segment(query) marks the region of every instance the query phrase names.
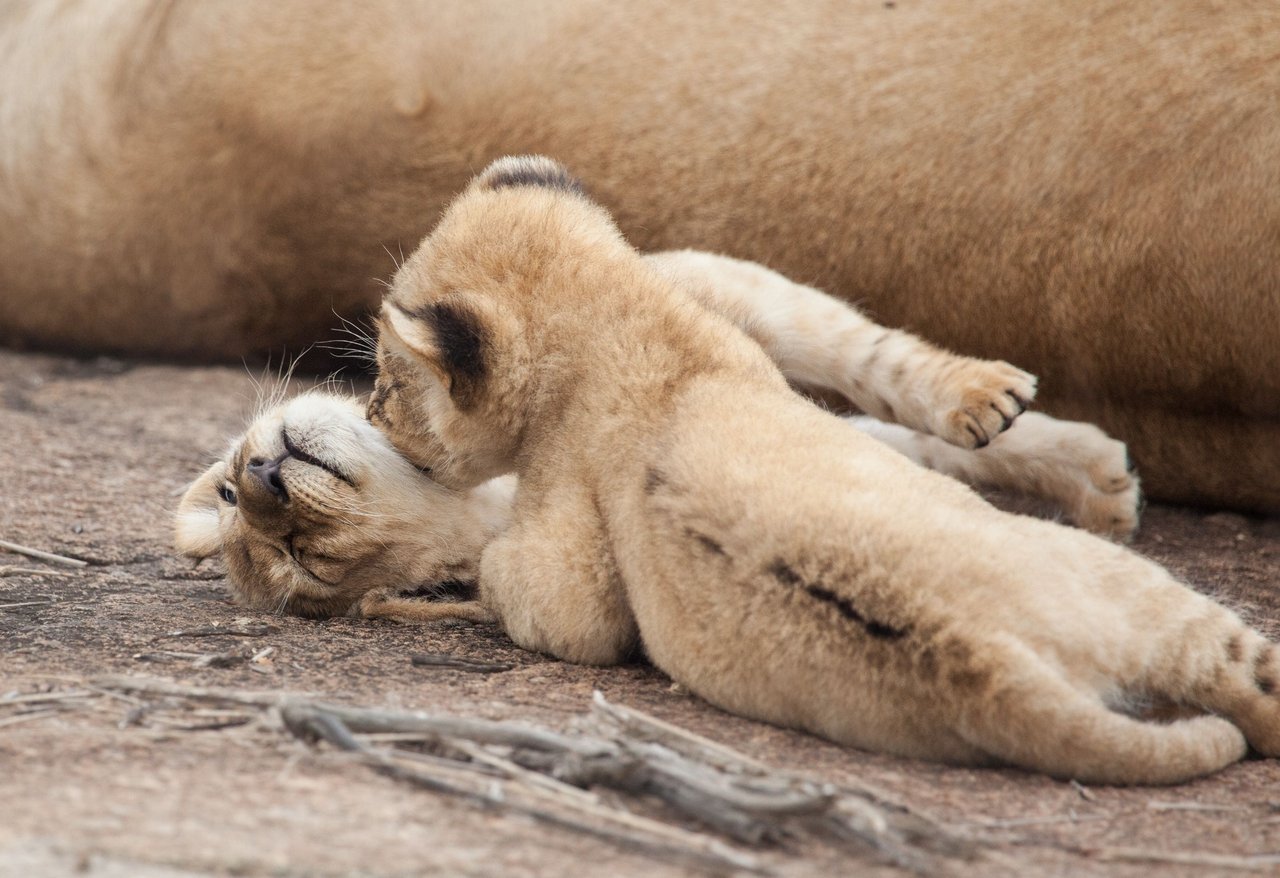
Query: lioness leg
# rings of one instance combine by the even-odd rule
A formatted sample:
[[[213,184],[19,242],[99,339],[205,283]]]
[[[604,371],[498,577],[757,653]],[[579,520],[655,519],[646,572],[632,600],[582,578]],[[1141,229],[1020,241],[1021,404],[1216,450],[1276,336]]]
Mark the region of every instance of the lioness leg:
[[[849,418],[851,425],[899,451],[917,463],[978,487],[1008,489],[1050,501],[1079,527],[1115,538],[1126,538],[1136,529],[1141,497],[1137,478],[1129,469],[1125,445],[1090,424],[1060,420],[1031,411],[1020,418],[1018,428],[999,435],[982,451],[962,450],[929,435],[867,417]]]
[[[575,663],[604,665],[622,662],[638,643],[638,630],[619,579],[595,509],[588,496],[575,487],[561,487],[535,504],[526,495],[518,505],[514,524],[485,548],[480,565],[480,599],[495,612],[510,637],[519,646]]]
[[[949,354],[906,332],[878,326],[851,306],[813,288],[799,284],[758,264],[698,251],[674,251],[650,255],[651,263],[712,310],[727,317],[763,346],[788,378],[800,384],[837,391],[871,416],[937,436],[961,448],[981,448],[1009,427],[1035,396],[1036,378],[1006,362],[981,360]]]

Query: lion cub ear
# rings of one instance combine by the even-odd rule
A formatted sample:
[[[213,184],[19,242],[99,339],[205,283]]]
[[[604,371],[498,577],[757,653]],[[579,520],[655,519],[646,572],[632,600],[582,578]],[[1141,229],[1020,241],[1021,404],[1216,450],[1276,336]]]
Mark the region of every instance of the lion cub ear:
[[[482,313],[485,308],[477,301],[467,301],[467,297],[455,295],[430,304],[414,308],[402,307],[389,300],[384,302],[380,326],[393,348],[397,343],[441,381],[459,410],[467,410],[476,404],[483,392],[488,378],[491,337],[489,322]]]
[[[557,190],[581,196],[586,195],[583,185],[561,164],[547,157],[538,155],[505,156],[494,161],[472,181],[470,189],[478,191],[518,187],[537,187]]]
[[[220,527],[220,503],[224,502],[218,494],[226,476],[226,463],[219,461],[206,470],[187,490],[179,504],[175,517],[175,544],[178,551],[192,558],[206,558],[221,551],[223,542]]]

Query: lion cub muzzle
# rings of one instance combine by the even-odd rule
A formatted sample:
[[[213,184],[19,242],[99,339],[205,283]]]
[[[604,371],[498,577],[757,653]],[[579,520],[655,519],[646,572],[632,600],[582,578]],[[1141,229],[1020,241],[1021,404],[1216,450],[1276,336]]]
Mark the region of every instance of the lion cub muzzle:
[[[267,460],[257,457],[250,459],[245,471],[252,477],[270,494],[282,501],[288,501],[288,493],[281,474],[281,464],[291,455],[287,451],[272,460]]]

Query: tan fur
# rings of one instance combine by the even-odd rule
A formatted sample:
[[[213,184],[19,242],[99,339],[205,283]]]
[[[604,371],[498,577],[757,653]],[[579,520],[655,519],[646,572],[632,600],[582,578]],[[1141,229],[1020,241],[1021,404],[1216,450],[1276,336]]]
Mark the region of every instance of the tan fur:
[[[402,597],[403,592],[426,586],[427,596],[441,579],[474,579],[482,547],[509,513],[512,485],[506,477],[472,491],[447,491],[389,451],[385,438],[364,425],[354,401],[331,393],[311,392],[286,403],[269,402],[240,440],[187,490],[176,519],[178,549],[197,558],[224,552],[233,593],[245,605],[316,617],[347,613],[427,621],[445,617],[481,618],[473,602],[438,604]],[[848,421],[920,463],[975,485],[1015,490],[1048,502],[1053,511],[1097,532],[1125,539],[1137,527],[1138,481],[1126,470],[1126,448],[1091,425],[1056,420],[1037,413],[1021,414],[1014,429],[1002,433],[1034,391],[1034,378],[1008,365],[953,357],[901,332],[889,332],[867,321],[851,307],[754,264],[692,250],[646,255],[646,262],[704,306],[727,317],[757,340],[785,373],[807,385],[913,424],[919,431],[863,416]],[[250,462],[276,459],[283,446],[282,431],[308,438],[312,450],[341,471],[367,474],[351,485],[292,455],[273,474],[285,490],[278,496],[263,490]],[[309,534],[329,560],[319,584],[289,548],[288,534]],[[372,408],[385,406],[399,359],[383,357],[386,375]],[[242,508],[219,495],[227,485],[245,499]],[[995,436],[982,451],[970,450],[980,434]],[[951,441],[927,434],[932,429],[945,434]]]
[[[401,363],[387,373],[378,421],[410,458],[461,488],[510,467],[520,475],[511,525],[484,548],[480,592],[516,643],[577,662],[616,663],[640,642],[654,663],[692,691],[727,709],[866,748],[966,764],[1008,763],[1083,780],[1119,783],[1172,783],[1219,769],[1244,755],[1247,741],[1265,755],[1280,755],[1280,651],[1226,610],[1180,584],[1158,566],[1086,532],[998,511],[959,483],[919,468],[793,394],[761,349],[656,272],[623,240],[606,211],[563,184],[564,170],[543,158],[498,161],[476,180],[399,272],[382,312],[383,363]],[[1166,724],[1139,721],[1112,709],[1144,695],[1218,713]]]
[[[1093,422],[1130,443],[1155,499],[1280,510],[1280,177],[1277,173],[1280,12],[1271,0],[1037,3],[1015,0],[810,3],[796,0],[642,3],[374,0],[360,4],[202,3],[191,0],[77,0],[6,5],[0,19],[0,155],[0,339],[4,344],[235,360],[286,344],[298,349],[376,302],[390,252],[419,239],[470,172],[498,155],[533,150],[560,157],[585,176],[631,240],[647,250],[687,245],[753,259],[863,304],[883,323],[909,328],[962,353],[1011,360],[1040,375],[1047,412]]]
[[[445,582],[475,583],[481,548],[508,520],[512,490],[510,480],[500,480],[464,494],[444,488],[408,464],[366,420],[354,400],[314,392],[268,408],[226,454],[187,489],[175,519],[175,539],[180,551],[197,558],[223,554],[232,591],[239,602],[256,608],[316,617],[339,615],[406,618],[418,621],[460,617],[479,621],[492,617],[472,601],[444,604],[404,599],[400,593],[426,589],[428,596]],[[284,457],[275,476],[288,494],[282,497],[268,489],[251,467]],[[285,434],[297,451],[332,468],[327,470],[294,454],[286,454]]]

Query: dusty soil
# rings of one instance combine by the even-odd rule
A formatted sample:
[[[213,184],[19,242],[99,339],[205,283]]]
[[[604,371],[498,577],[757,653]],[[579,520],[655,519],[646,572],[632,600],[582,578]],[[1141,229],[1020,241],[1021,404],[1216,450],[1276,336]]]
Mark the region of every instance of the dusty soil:
[[[560,875],[571,869],[618,875],[683,874],[683,869],[496,810],[482,810],[398,784],[329,749],[311,747],[260,724],[185,723],[118,697],[91,695],[42,704],[11,699],[47,690],[77,691],[98,674],[123,673],[266,691],[311,692],[363,706],[411,707],[565,727],[587,707],[593,690],[733,746],[767,763],[825,780],[873,782],[898,801],[976,840],[985,852],[976,860],[949,864],[960,875],[1194,875],[1279,870],[1280,834],[1280,761],[1249,760],[1206,780],[1171,789],[1083,788],[1016,771],[958,770],[842,749],[811,737],[728,716],[671,687],[661,674],[642,664],[601,670],[570,666],[522,652],[490,627],[425,628],[366,621],[315,622],[247,613],[229,604],[216,562],[194,567],[169,549],[169,516],[182,488],[240,426],[254,399],[245,371],[0,354],[0,538],[81,558],[90,566],[73,572],[0,551],[0,803],[0,875]],[[1135,546],[1201,589],[1244,611],[1273,637],[1280,633],[1280,521],[1152,506]],[[894,869],[808,839],[762,852],[764,861],[782,875],[889,874]],[[488,675],[414,667],[409,655],[429,651],[503,660],[513,669]],[[180,637],[169,633],[245,620],[267,623],[242,636]],[[197,666],[209,654],[230,656],[228,667]],[[243,659],[267,647],[275,650],[258,663]]]

